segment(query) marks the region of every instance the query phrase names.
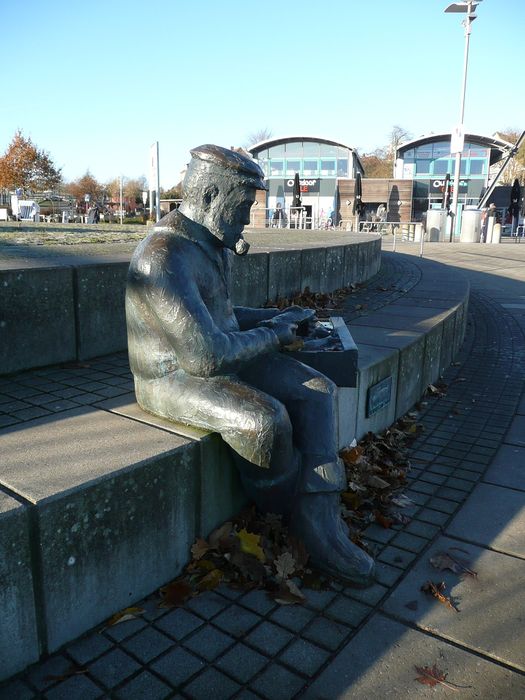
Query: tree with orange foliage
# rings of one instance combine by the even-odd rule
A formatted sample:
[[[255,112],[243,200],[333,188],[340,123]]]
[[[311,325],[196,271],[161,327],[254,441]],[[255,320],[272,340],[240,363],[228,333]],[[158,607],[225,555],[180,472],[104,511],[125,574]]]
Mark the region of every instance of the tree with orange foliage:
[[[30,139],[23,136],[21,130],[17,130],[4,155],[0,157],[0,187],[10,189],[21,188],[25,190],[38,191],[53,189],[61,183],[61,169],[55,166],[48,153],[38,148]]]

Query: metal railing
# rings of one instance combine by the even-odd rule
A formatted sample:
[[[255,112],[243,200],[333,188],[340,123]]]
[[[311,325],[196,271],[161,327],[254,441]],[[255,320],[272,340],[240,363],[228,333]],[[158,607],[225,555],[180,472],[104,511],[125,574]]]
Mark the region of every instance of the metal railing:
[[[258,227],[282,229],[299,229],[303,230],[307,229],[328,230],[335,228],[331,218],[325,215],[321,216],[307,216],[306,208],[291,208],[287,210],[282,209],[278,210],[271,208],[258,208],[252,209],[250,217],[250,226],[254,227]]]

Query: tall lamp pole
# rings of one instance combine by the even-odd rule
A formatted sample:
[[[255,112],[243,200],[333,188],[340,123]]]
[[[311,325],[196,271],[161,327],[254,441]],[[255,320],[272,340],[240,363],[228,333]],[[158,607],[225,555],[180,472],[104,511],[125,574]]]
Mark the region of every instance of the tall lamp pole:
[[[478,4],[483,0],[460,0],[451,4],[445,9],[445,13],[466,13],[467,17],[463,22],[465,29],[465,43],[463,69],[463,77],[460,106],[460,117],[458,126],[455,129],[451,138],[451,153],[455,152],[455,166],[453,190],[453,194],[451,206],[452,214],[452,224],[450,234],[450,241],[452,241],[457,224],[459,187],[461,168],[461,158],[464,145],[464,119],[466,88],[468,65],[469,43],[472,23],[476,17],[475,11]]]

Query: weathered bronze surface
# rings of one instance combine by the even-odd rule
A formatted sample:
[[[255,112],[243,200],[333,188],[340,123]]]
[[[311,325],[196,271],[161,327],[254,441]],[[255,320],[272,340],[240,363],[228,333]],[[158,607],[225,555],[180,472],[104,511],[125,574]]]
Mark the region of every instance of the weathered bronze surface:
[[[129,352],[138,403],[145,411],[193,426],[214,430],[232,447],[245,490],[262,510],[284,514],[293,532],[303,539],[314,563],[326,571],[361,585],[371,582],[373,561],[349,540],[345,526],[339,515],[339,491],[345,487],[345,474],[337,453],[335,419],[336,386],[327,377],[279,351],[294,340],[297,325],[311,318],[313,311],[293,307],[281,313],[276,309],[233,308],[230,296],[231,255],[247,253],[248,245],[241,234],[248,221],[256,190],[266,188],[262,171],[254,161],[234,151],[207,144],[195,149],[183,184],[183,201],[179,209],[162,218],[136,249],[129,268],[126,298]]]

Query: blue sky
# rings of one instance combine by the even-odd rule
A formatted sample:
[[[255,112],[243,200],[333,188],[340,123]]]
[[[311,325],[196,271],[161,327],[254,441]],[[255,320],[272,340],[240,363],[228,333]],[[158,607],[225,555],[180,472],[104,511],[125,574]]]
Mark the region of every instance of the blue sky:
[[[0,153],[4,152],[17,128],[48,152],[68,180],[81,176],[88,169],[102,182],[122,174],[132,178],[147,173],[150,143],[159,140],[161,183],[165,188],[176,184],[192,147],[208,142],[225,146],[246,144],[250,135],[266,127],[275,136],[298,134],[318,135],[337,140],[366,152],[385,144],[394,123],[417,136],[424,133],[448,131],[458,122],[464,46],[462,15],[443,13],[449,0],[341,0],[248,3],[238,0],[148,0],[92,0],[88,3],[59,0],[27,0],[22,4],[4,0],[0,13],[2,28],[0,55],[4,75],[0,111]],[[506,127],[525,128],[525,93],[522,75],[525,62],[525,0],[481,0],[471,36],[465,122],[466,131],[489,134]]]

